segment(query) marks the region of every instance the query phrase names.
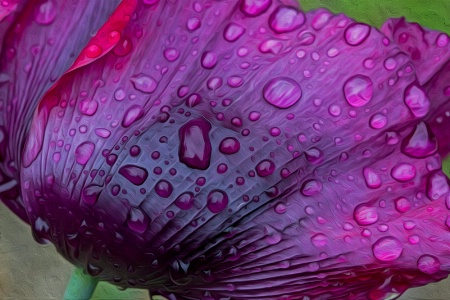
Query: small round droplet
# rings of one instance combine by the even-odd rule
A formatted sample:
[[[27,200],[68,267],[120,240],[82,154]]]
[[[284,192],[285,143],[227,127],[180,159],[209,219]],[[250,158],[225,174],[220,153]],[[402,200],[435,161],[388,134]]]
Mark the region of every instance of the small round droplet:
[[[217,59],[218,59],[217,55],[214,53],[209,51],[205,51],[202,56],[201,61],[202,66],[207,69],[211,69],[214,68],[217,63]]]
[[[260,15],[266,11],[267,11],[271,4],[272,4],[272,0],[242,0],[241,3],[240,8],[242,12],[246,15],[250,17],[255,17]]]
[[[400,182],[405,182],[415,178],[416,174],[416,169],[412,164],[406,163],[401,163],[399,164],[398,164],[393,168],[391,172],[391,176],[396,180]]]
[[[155,187],[155,192],[160,196],[164,198],[169,198],[173,191],[173,187],[171,183],[166,180],[159,180]]]
[[[266,160],[262,160],[256,167],[256,170],[257,174],[261,177],[265,177],[270,175],[273,174],[273,173],[275,169],[275,165],[271,160],[265,159]]]
[[[269,27],[277,33],[285,33],[293,31],[297,29],[305,23],[305,17],[304,13],[298,10],[293,7],[285,6],[279,6],[272,13],[269,18]]]
[[[429,113],[430,102],[426,94],[423,89],[414,84],[410,86],[405,90],[404,100],[407,106],[415,117],[420,118],[425,116]]]
[[[225,192],[221,190],[215,189],[210,192],[207,197],[207,208],[213,213],[218,213],[225,209],[228,205],[228,196]]]
[[[175,203],[176,206],[183,210],[188,210],[192,208],[194,204],[194,194],[191,192],[186,192],[184,193],[183,193],[176,198]]]
[[[158,85],[158,84],[152,77],[145,75],[142,74],[129,78],[132,83],[135,89],[144,93],[151,93],[155,91]]]
[[[363,106],[369,102],[372,98],[373,94],[373,84],[372,80],[368,77],[363,75],[355,75],[346,81],[344,85],[344,94],[347,101],[351,106],[355,107],[359,107]]]
[[[440,33],[436,39],[436,44],[437,46],[442,48],[447,46],[450,42],[450,37],[445,33]]]
[[[400,197],[395,200],[395,207],[397,211],[403,213],[409,211],[410,207],[411,209],[411,204],[409,200],[408,199],[404,197]]]
[[[242,26],[238,24],[234,23],[229,23],[231,24],[228,24],[224,31],[224,39],[230,42],[233,42],[240,38],[245,32],[245,28]]]
[[[201,27],[201,20],[195,17],[191,17],[187,22],[186,26],[189,31],[194,31]]]
[[[95,148],[95,144],[91,142],[87,141],[82,143],[76,148],[75,153],[75,158],[78,164],[85,165],[89,160],[94,152]]]
[[[375,129],[381,129],[385,127],[387,123],[387,117],[383,114],[379,113],[375,113],[370,119],[370,126]]]
[[[313,196],[319,194],[322,189],[322,184],[320,181],[316,180],[309,180],[304,183],[303,184],[300,191],[303,195],[308,197]]]
[[[164,57],[165,57],[167,61],[172,62],[176,61],[178,59],[179,55],[179,51],[177,49],[173,48],[168,48],[164,50]]]
[[[232,154],[237,153],[240,149],[240,145],[239,141],[235,138],[231,137],[227,137],[222,140],[219,147],[219,151],[224,154]]]
[[[327,245],[328,243],[328,238],[324,235],[319,233],[319,234],[314,235],[311,239],[312,244],[317,247],[323,247]]]
[[[359,45],[365,41],[368,37],[372,28],[369,25],[360,23],[355,23],[348,26],[344,33],[346,42],[351,46],[355,46]]]
[[[362,226],[370,225],[376,223],[378,220],[378,215],[377,210],[375,207],[364,204],[361,204],[356,207],[354,211],[354,218],[357,223]]]
[[[381,179],[377,173],[371,168],[367,168],[367,167],[363,169],[363,173],[366,184],[369,188],[375,189],[380,187],[382,183],[381,180]]]
[[[399,258],[403,251],[403,246],[401,242],[397,239],[393,237],[382,237],[376,241],[372,248],[373,253],[375,257],[379,260],[384,262],[393,261]]]
[[[278,214],[284,214],[286,212],[286,208],[287,209],[285,204],[280,202],[281,203],[277,203],[274,209],[274,211]]]
[[[266,85],[263,90],[263,95],[266,101],[270,104],[276,107],[281,108],[288,108],[292,106],[297,103],[300,99],[302,95],[302,91],[298,83],[292,79],[284,77],[280,77],[270,80]]]
[[[254,122],[260,119],[261,115],[259,112],[253,111],[251,113],[250,111],[249,118],[248,116],[249,120]]]
[[[441,266],[441,264],[438,258],[434,256],[430,255],[423,255],[418,259],[417,264],[417,266],[420,271],[426,274],[433,274],[439,271]]]
[[[341,108],[340,106],[336,104],[332,104],[332,106],[331,104],[328,110],[330,114],[331,115],[335,117],[339,116],[341,113]]]

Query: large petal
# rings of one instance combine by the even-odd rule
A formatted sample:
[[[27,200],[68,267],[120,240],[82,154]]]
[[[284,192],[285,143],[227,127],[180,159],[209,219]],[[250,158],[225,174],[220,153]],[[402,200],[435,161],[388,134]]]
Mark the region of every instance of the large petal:
[[[12,183],[18,179],[18,171],[20,163],[20,155],[31,121],[33,113],[43,95],[69,67],[92,36],[107,19],[117,5],[119,1],[85,1],[42,0],[29,2],[7,1],[9,10],[0,11],[0,37],[3,42],[0,60],[0,170],[1,198],[5,203],[10,208],[23,219],[27,220],[18,187],[12,188]]]
[[[433,74],[418,74],[422,69],[390,38],[371,27],[321,9],[307,14],[282,1],[244,1],[143,1],[125,1],[84,50],[71,69],[41,101],[35,114],[23,156],[22,189],[37,238],[51,240],[65,257],[88,270],[90,274],[119,285],[145,287],[175,299],[297,299],[303,296],[320,299],[377,299],[401,294],[406,288],[445,278],[449,271],[450,235],[446,227],[448,183],[442,172],[437,143],[426,121],[430,108],[418,98],[424,94],[421,84]],[[107,41],[118,20],[129,20],[112,50]]]

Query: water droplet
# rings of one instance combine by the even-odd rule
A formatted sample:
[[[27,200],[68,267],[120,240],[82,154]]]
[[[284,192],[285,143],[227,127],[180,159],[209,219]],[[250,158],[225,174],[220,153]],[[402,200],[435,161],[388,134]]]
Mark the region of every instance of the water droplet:
[[[427,185],[427,196],[432,200],[437,200],[446,194],[450,191],[448,180],[448,179],[445,174],[440,171],[436,171],[428,178]]]
[[[124,90],[119,88],[119,89],[116,90],[114,94],[114,98],[118,101],[121,101],[125,99],[126,95],[125,91]]]
[[[172,62],[176,61],[179,57],[179,51],[177,49],[173,48],[168,48],[164,50],[164,56],[167,61]]]
[[[95,265],[91,263],[88,263],[87,270],[88,273],[92,276],[97,276],[104,270],[98,266]]]
[[[415,235],[411,235],[408,239],[409,243],[413,245],[414,245],[418,244],[420,240],[419,236]]]
[[[143,184],[146,180],[148,176],[148,171],[145,169],[141,167],[133,165],[124,165],[126,166],[122,166],[119,170],[119,173],[132,183],[138,186]]]
[[[99,45],[95,44],[91,44],[93,45],[90,45],[86,48],[85,53],[88,58],[95,58],[99,57],[102,53],[103,52],[102,48]]]
[[[187,22],[186,27],[187,27],[189,31],[194,31],[201,27],[201,20],[195,17],[191,17]]]
[[[231,137],[227,137],[222,140],[219,147],[219,151],[224,154],[232,154],[237,153],[240,149],[240,145],[239,141],[235,138]]]
[[[75,153],[75,157],[78,164],[84,165],[88,162],[92,155],[95,149],[95,147],[94,143],[90,142],[83,142],[76,148]]]
[[[242,0],[241,3],[240,8],[242,12],[246,15],[250,17],[255,17],[260,15],[266,11],[267,11],[271,4],[272,4],[272,0]]]
[[[279,214],[283,214],[286,212],[286,208],[287,209],[285,204],[283,203],[277,203],[274,209],[275,212]]]
[[[126,128],[133,124],[135,122],[142,118],[144,116],[144,112],[141,107],[142,106],[137,105],[133,105],[127,109],[124,115],[122,122],[122,126]]]
[[[35,22],[42,25],[47,25],[51,24],[54,20],[58,11],[58,9],[54,2],[54,0],[48,0],[44,2],[43,3],[42,1],[40,5],[36,5]]]
[[[191,94],[186,100],[186,106],[192,108],[198,105],[201,101],[202,100],[201,96],[195,93],[193,94]]]
[[[218,174],[223,174],[227,172],[228,168],[228,166],[226,164],[222,163],[217,166],[217,170]]]
[[[396,60],[393,58],[387,58],[384,63],[384,67],[388,70],[392,70],[395,69],[395,68],[397,64]]]
[[[379,113],[375,113],[370,119],[370,126],[375,129],[381,129],[385,127],[387,123],[387,117],[383,114]]]
[[[345,31],[345,39],[348,44],[352,46],[356,46],[359,45],[365,41],[369,35],[371,30],[371,28],[369,25],[360,23],[356,23],[349,25]]]
[[[92,185],[88,185],[83,191],[81,199],[82,197],[82,199],[85,203],[93,205],[94,204],[97,202],[101,192],[102,192],[103,188],[102,186],[91,184]]]
[[[234,42],[235,41],[244,34],[245,30],[246,29],[242,26],[238,24],[234,23],[229,23],[231,24],[228,24],[224,31],[224,39],[230,42]]]
[[[217,59],[218,59],[217,55],[214,53],[209,51],[205,51],[202,56],[201,61],[202,66],[207,69],[211,69],[214,68],[217,63]]]
[[[289,78],[280,77],[270,80],[266,85],[263,90],[263,95],[266,101],[270,104],[276,107],[281,108],[288,108],[292,106],[298,102],[302,96],[302,92],[300,87],[297,82]]]
[[[403,250],[403,246],[401,242],[397,239],[393,237],[382,237],[376,241],[372,248],[373,253],[375,257],[379,260],[384,262],[393,261],[400,257]]]
[[[249,117],[248,117],[250,121],[254,121],[252,122],[259,120],[261,116],[261,114],[259,112],[253,111],[249,113]]]
[[[372,98],[373,94],[373,84],[372,80],[368,77],[363,75],[355,75],[346,81],[344,85],[344,94],[347,101],[351,106],[355,107],[359,107],[363,106],[369,102]]]
[[[363,173],[366,184],[369,188],[375,189],[380,187],[382,183],[381,180],[381,179],[377,173],[371,168],[367,168],[367,167],[363,169]]]
[[[133,145],[130,149],[130,154],[132,157],[136,157],[137,156],[141,153],[141,148],[139,146],[135,145]]]
[[[409,200],[406,198],[402,197],[395,199],[395,206],[396,210],[402,213],[406,212],[411,208],[411,204]]]
[[[234,88],[239,87],[244,83],[243,78],[242,78],[238,76],[232,76],[227,79],[227,83],[229,86]]]
[[[208,78],[207,85],[208,89],[213,90],[215,90],[222,86],[223,82],[222,78],[220,77],[213,77],[209,79]]]
[[[408,181],[412,179],[416,176],[416,169],[412,164],[406,163],[402,163],[398,164],[393,168],[391,172],[391,176],[396,180],[400,182],[404,182]]]
[[[410,134],[403,140],[402,145],[402,152],[411,157],[418,158],[423,158],[432,155],[437,151],[438,147],[438,143],[436,138],[433,134],[428,126],[425,122],[420,122]]]
[[[293,31],[297,29],[304,24],[305,20],[305,16],[303,12],[299,11],[293,7],[285,6],[278,6],[272,13],[269,18],[269,27],[277,33],[285,33]]]
[[[191,192],[185,192],[178,196],[174,202],[177,207],[183,210],[188,210],[192,208],[194,204],[194,194]]]
[[[147,229],[150,221],[148,217],[140,208],[136,208],[132,207],[129,212],[128,217],[127,224],[130,229],[136,232],[141,234],[145,232]]]
[[[312,164],[320,164],[322,161],[323,163],[324,156],[323,152],[319,149],[315,147],[313,147],[305,151],[305,156],[307,161]]]
[[[169,198],[173,191],[173,185],[172,187],[171,183],[166,180],[161,180],[159,181],[158,181],[155,187],[155,192],[160,196],[164,198]]]
[[[179,141],[180,139],[179,156],[180,161],[190,167],[196,169],[205,170],[209,167],[210,163],[212,147],[209,136],[209,132],[211,129],[211,124],[203,118],[199,118],[188,122],[181,127],[179,131]]]
[[[266,160],[262,160],[256,167],[256,170],[257,174],[261,177],[265,177],[270,175],[273,174],[273,173],[275,169],[275,165],[271,160],[265,159]]]
[[[404,229],[407,230],[411,230],[415,228],[416,226],[416,224],[412,221],[405,221],[403,224]]]
[[[91,116],[95,114],[98,108],[98,102],[94,100],[82,100],[84,101],[80,101],[79,108],[82,114],[89,116]]]
[[[326,246],[328,242],[328,238],[324,235],[319,233],[319,234],[314,235],[311,239],[312,244],[317,247],[322,247]]]
[[[281,134],[281,130],[277,127],[272,127],[274,128],[271,128],[269,132],[271,136],[275,137],[280,135]]]
[[[357,223],[362,226],[369,225],[376,223],[378,220],[378,214],[376,208],[365,204],[361,204],[356,207],[354,211],[354,218]]]
[[[433,274],[439,271],[441,266],[441,264],[438,258],[434,256],[430,255],[423,255],[418,259],[417,264],[417,266],[420,271],[426,274]]]
[[[412,113],[415,117],[420,118],[425,116],[429,113],[430,102],[428,98],[423,89],[414,84],[406,88],[404,99],[406,104]]]
[[[436,44],[437,46],[442,48],[447,46],[449,44],[450,40],[449,36],[445,33],[440,33],[437,38],[436,40]]]
[[[207,208],[213,213],[218,213],[225,209],[228,205],[228,196],[225,192],[221,190],[215,189],[210,192],[207,197]]]
[[[114,47],[113,52],[116,56],[122,57],[128,55],[131,51],[133,47],[132,48],[132,43],[129,39],[125,37]]]
[[[300,192],[305,196],[313,196],[319,193],[322,189],[322,184],[320,181],[314,180],[307,180],[302,186]]]
[[[99,129],[95,129],[95,134],[99,137],[104,138],[108,138],[111,134],[111,133],[108,129],[102,128],[97,128]]]
[[[155,91],[158,85],[158,83],[151,77],[143,74],[139,74],[130,78],[130,80],[132,83],[135,89],[144,93],[151,93]]]
[[[333,105],[330,105],[328,110],[330,114],[331,115],[336,117],[340,115],[341,114],[341,110],[340,106],[336,104],[331,104]]]

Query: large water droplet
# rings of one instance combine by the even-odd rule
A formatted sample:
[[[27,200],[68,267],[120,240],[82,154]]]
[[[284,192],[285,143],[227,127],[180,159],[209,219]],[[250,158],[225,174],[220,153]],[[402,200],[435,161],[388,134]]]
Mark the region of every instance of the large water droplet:
[[[373,115],[370,120],[370,126],[375,129],[381,129],[385,127],[387,123],[387,118],[384,114],[378,113],[377,113]]]
[[[275,165],[271,160],[265,159],[266,160],[262,160],[256,167],[256,170],[257,174],[261,177],[265,177],[270,175],[273,174],[273,173],[275,169]]]
[[[382,183],[381,180],[381,179],[377,173],[371,168],[370,168],[367,167],[363,169],[363,173],[366,184],[369,188],[375,189],[380,187]]]
[[[361,204],[356,207],[354,211],[354,218],[356,222],[360,225],[364,226],[365,225],[370,225],[375,223],[378,219],[378,214],[376,208],[365,204]]]
[[[433,274],[439,271],[441,266],[441,264],[438,258],[434,256],[430,255],[423,255],[418,259],[417,264],[417,266],[420,271],[426,274]]]
[[[404,100],[406,104],[412,113],[415,117],[419,118],[423,117],[429,113],[430,102],[428,98],[423,89],[414,84],[410,85],[405,91]]]
[[[212,148],[209,136],[209,132],[211,129],[211,124],[203,118],[192,120],[182,126],[179,131],[180,146],[179,149],[179,158],[181,162],[192,168],[196,169],[205,170],[209,168]]]
[[[280,6],[269,16],[269,27],[277,33],[284,33],[293,31],[297,29],[304,24],[305,20],[305,16],[303,12],[299,11],[293,7],[284,6]]]
[[[208,51],[205,51],[202,56],[201,59],[201,63],[204,68],[208,69],[212,69],[217,64],[217,60],[218,58],[216,54],[212,52]]]
[[[215,189],[210,192],[207,197],[207,208],[213,213],[218,213],[225,209],[227,207],[228,203],[228,196],[225,192],[221,190]]]
[[[119,170],[119,173],[132,183],[135,185],[141,185],[144,183],[148,176],[148,171],[144,168],[138,166],[132,165],[124,165],[126,166],[122,166]]]
[[[263,90],[263,95],[266,101],[270,104],[276,107],[281,108],[288,108],[292,106],[297,103],[300,99],[302,95],[302,91],[298,83],[292,79],[284,77],[280,77],[271,80],[267,83]]]
[[[141,234],[145,232],[147,229],[150,221],[148,217],[140,208],[136,208],[132,207],[129,212],[128,217],[127,224],[130,229],[136,232]]]
[[[230,42],[234,42],[235,41],[244,34],[245,30],[246,29],[242,26],[238,24],[234,23],[229,23],[225,29],[224,34],[225,41],[226,40]]]
[[[78,146],[75,151],[75,157],[78,164],[84,165],[88,162],[92,155],[95,149],[95,147],[94,143],[90,142],[84,142]]]
[[[246,15],[250,17],[255,17],[262,14],[263,13],[269,8],[272,3],[272,0],[242,0],[241,3],[240,7],[242,12]]]
[[[404,139],[402,143],[402,152],[411,157],[418,158],[423,158],[432,155],[437,151],[438,147],[438,143],[436,138],[433,134],[428,126],[425,122],[420,122],[416,127],[413,132]]]
[[[132,105],[132,106],[128,108],[124,115],[122,122],[122,126],[126,128],[133,124],[135,122],[140,119],[144,116],[144,111],[143,111],[141,106],[137,105]]]
[[[391,176],[396,180],[400,182],[404,182],[408,181],[412,179],[416,176],[416,169],[412,164],[406,163],[402,163],[398,164],[393,168],[391,172]]]
[[[54,0],[48,0],[46,1],[41,3],[40,5],[36,5],[35,20],[36,23],[43,25],[47,25],[51,24],[54,20],[58,11],[58,9],[56,5]]]
[[[448,193],[450,190],[449,186],[448,179],[445,174],[440,171],[436,171],[428,178],[427,185],[427,193],[428,197],[432,200],[437,200],[441,197]]]
[[[351,46],[355,46],[359,45],[365,41],[369,35],[371,30],[371,28],[369,25],[360,23],[355,23],[348,26],[344,33],[346,42]]]
[[[82,114],[89,116],[91,116],[95,114],[98,108],[98,102],[94,100],[82,100],[84,101],[80,101],[79,108]]]
[[[355,75],[346,81],[344,85],[344,94],[347,101],[351,106],[356,107],[360,107],[368,103],[372,99],[373,93],[373,84],[372,80],[368,77],[364,75]]]
[[[173,191],[173,187],[171,183],[166,180],[159,180],[155,187],[155,192],[160,196],[164,198],[169,198]]]
[[[151,93],[155,91],[158,85],[158,84],[152,77],[142,74],[138,75],[130,78],[130,80],[135,88],[135,89],[144,93]]]
[[[317,247],[322,247],[326,246],[328,242],[328,238],[324,235],[319,233],[319,234],[314,235],[311,239],[312,244]]]
[[[196,17],[192,17],[187,21],[186,26],[189,31],[194,31],[201,27],[201,20]]]
[[[373,253],[375,257],[379,260],[384,262],[393,261],[400,257],[403,250],[403,246],[401,242],[397,239],[393,237],[382,237],[376,241],[372,248]]]
[[[411,204],[409,200],[406,198],[402,197],[395,199],[395,206],[396,210],[402,213],[406,212],[411,208]]]
[[[177,49],[173,48],[168,48],[164,50],[164,57],[165,57],[167,61],[172,62],[176,61],[178,59],[179,55],[179,51]]]

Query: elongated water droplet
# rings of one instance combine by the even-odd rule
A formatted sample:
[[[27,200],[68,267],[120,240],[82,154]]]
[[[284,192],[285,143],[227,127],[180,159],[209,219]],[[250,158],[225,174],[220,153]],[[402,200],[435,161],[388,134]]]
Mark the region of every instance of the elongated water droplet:
[[[370,168],[367,167],[363,169],[363,173],[366,184],[369,188],[375,189],[380,187],[382,183],[381,180],[381,179],[377,173],[371,168]]]
[[[412,164],[406,163],[402,163],[398,164],[393,168],[391,172],[391,176],[396,180],[400,182],[404,182],[408,181],[412,179],[416,176],[416,169]]]
[[[130,126],[135,122],[140,119],[144,116],[144,111],[143,111],[141,106],[137,105],[133,105],[129,108],[128,108],[124,115],[122,122],[122,126],[126,128]]]
[[[203,118],[200,119],[192,120],[182,126],[179,131],[179,141],[180,139],[179,156],[180,161],[190,167],[196,169],[205,170],[209,167],[210,163],[212,148],[209,136],[209,132],[211,129],[211,124]]]
[[[135,88],[135,89],[144,93],[151,93],[155,91],[158,85],[158,84],[152,77],[142,74],[140,74],[130,78],[130,80]]]
[[[141,185],[144,183],[148,176],[148,171],[144,168],[138,166],[132,165],[124,165],[126,166],[122,166],[119,170],[119,173],[132,183],[135,185]]]
[[[402,152],[411,157],[418,158],[423,158],[432,155],[437,151],[438,147],[438,143],[436,138],[433,134],[428,126],[425,122],[420,122],[412,132],[403,140],[402,145]]]
[[[263,90],[263,95],[265,100],[270,104],[276,107],[281,108],[288,108],[292,106],[297,103],[300,99],[302,95],[302,91],[298,83],[292,79],[284,77],[280,77],[270,80],[266,85]]]
[[[428,98],[423,89],[414,84],[410,85],[405,91],[404,100],[406,104],[412,113],[415,117],[419,118],[423,117],[429,113],[430,102]]]
[[[132,207],[129,212],[128,217],[127,224],[130,229],[140,234],[144,233],[147,229],[150,221],[148,216],[139,208],[136,208]]]
[[[84,165],[88,162],[94,152],[95,148],[95,145],[91,142],[84,142],[78,146],[75,151],[75,157],[78,164]]]

